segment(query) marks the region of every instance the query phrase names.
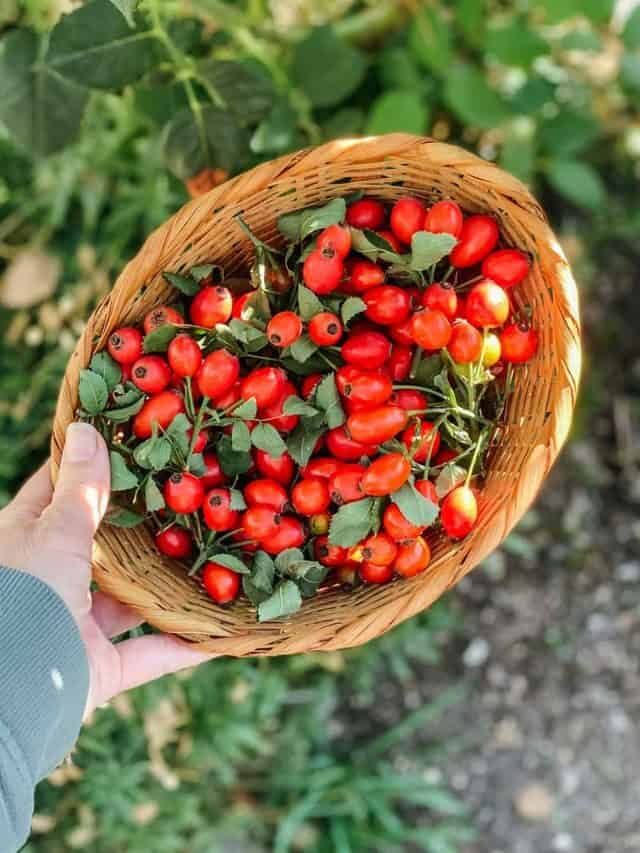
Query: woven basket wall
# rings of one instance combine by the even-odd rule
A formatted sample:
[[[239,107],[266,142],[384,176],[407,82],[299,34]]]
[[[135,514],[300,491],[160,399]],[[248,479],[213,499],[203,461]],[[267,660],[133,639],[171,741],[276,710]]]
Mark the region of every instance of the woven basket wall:
[[[304,603],[302,610],[290,619],[257,625],[254,612],[243,599],[227,610],[212,603],[194,580],[156,551],[150,530],[143,526],[128,530],[103,525],[97,535],[93,576],[103,590],[136,609],[151,624],[218,653],[235,656],[272,655],[345,648],[367,642],[427,607],[498,546],[531,503],[563,444],[570,426],[580,369],[579,319],[576,288],[566,260],[540,206],[521,183],[493,165],[460,148],[411,135],[396,134],[373,138],[337,141],[271,161],[233,179],[188,204],[151,235],[94,312],[69,362],[60,393],[52,436],[52,464],[55,477],[63,447],[65,430],[77,407],[79,374],[117,326],[138,322],[152,307],[171,298],[172,290],[161,277],[164,270],[183,272],[200,263],[215,261],[229,273],[247,269],[253,249],[233,218],[238,212],[260,238],[277,244],[276,219],[281,213],[314,204],[360,189],[389,201],[412,193],[429,202],[452,197],[468,212],[490,213],[498,220],[506,243],[529,251],[534,259],[531,275],[515,291],[516,302],[530,304],[541,341],[537,358],[517,371],[517,388],[509,403],[499,442],[492,455],[480,503],[479,522],[470,536],[458,544],[431,536],[433,560],[427,572],[414,578],[348,592],[333,588]]]

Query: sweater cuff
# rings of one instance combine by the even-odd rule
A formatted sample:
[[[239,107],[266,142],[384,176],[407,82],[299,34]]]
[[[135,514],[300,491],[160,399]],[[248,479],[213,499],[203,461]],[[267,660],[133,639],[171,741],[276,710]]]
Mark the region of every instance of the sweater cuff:
[[[24,572],[0,567],[0,722],[11,734],[22,756],[33,785],[53,770],[71,750],[78,736],[89,690],[89,667],[85,648],[77,624],[63,601],[52,588],[37,578]]]

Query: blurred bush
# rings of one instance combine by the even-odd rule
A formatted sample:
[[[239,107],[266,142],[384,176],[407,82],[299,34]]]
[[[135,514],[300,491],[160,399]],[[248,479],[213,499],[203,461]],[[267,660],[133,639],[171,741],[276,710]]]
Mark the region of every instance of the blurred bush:
[[[80,7],[65,0],[0,0],[0,364],[0,505],[47,452],[51,416],[63,367],[89,311],[146,236],[187,198],[185,183],[193,190],[281,153],[337,136],[402,130],[460,143],[514,172],[541,196],[554,222],[568,221],[567,247],[588,273],[604,238],[636,239],[640,211],[631,189],[640,172],[640,8],[627,17],[614,10],[614,0],[435,0],[426,4],[409,0],[189,0],[91,0]],[[439,709],[438,699],[416,686],[416,663],[437,660],[442,637],[454,629],[456,618],[447,604],[442,604],[369,647],[346,655],[253,662],[218,661],[192,677],[151,686],[117,701],[83,732],[75,765],[61,768],[40,791],[31,853],[89,849],[102,853],[286,850],[346,851],[407,849],[409,843],[432,853],[455,853],[469,829],[459,804],[442,786],[430,763],[437,758],[421,731]],[[393,750],[403,740],[420,746],[408,766]],[[426,707],[414,713],[401,700],[409,694]]]

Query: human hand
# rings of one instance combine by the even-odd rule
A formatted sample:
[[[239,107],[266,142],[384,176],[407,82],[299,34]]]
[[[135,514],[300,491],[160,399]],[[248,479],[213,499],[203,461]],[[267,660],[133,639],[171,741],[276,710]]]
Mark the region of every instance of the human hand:
[[[167,635],[148,635],[113,644],[111,639],[140,624],[142,620],[130,609],[100,592],[90,593],[90,567],[93,537],[107,506],[110,488],[109,458],[105,443],[96,430],[88,424],[74,423],[69,426],[58,479],[54,491],[47,463],[25,484],[10,504],[0,512],[0,564],[30,573],[51,586],[68,606],[79,627],[87,652],[90,670],[90,688],[87,706],[87,713],[116,694],[169,673],[199,664],[213,656],[192,649],[185,643]]]

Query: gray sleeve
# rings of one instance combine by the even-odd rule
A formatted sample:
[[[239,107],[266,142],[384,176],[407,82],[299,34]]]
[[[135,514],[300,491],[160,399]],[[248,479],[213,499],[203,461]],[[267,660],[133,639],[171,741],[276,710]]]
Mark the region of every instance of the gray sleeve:
[[[29,574],[0,567],[0,850],[4,853],[13,853],[27,840],[34,806],[34,791],[36,783],[50,772],[71,750],[79,732],[89,688],[89,670],[85,648],[75,621],[63,601],[49,586]]]

